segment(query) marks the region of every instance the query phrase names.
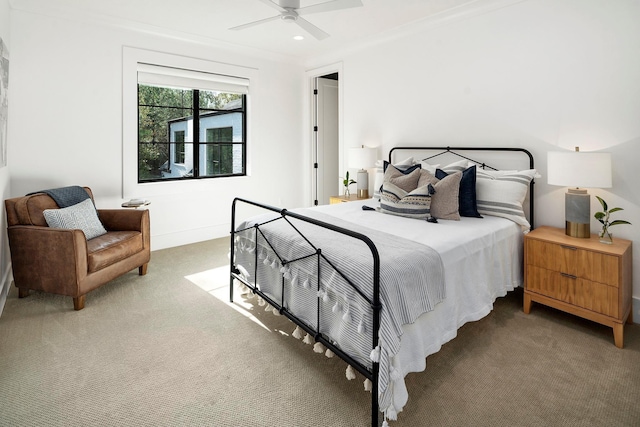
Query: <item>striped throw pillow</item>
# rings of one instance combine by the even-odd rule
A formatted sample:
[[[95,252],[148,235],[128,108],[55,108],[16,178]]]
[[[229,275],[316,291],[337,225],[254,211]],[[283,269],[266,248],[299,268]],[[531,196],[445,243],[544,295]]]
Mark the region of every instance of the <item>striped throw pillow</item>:
[[[431,196],[433,193],[433,186],[430,184],[419,187],[412,191],[408,192],[390,182],[385,182],[382,188],[379,211],[384,213],[418,219],[427,219],[430,215]]]
[[[516,171],[493,171],[478,169],[476,175],[477,204],[479,212],[484,215],[489,215],[501,217],[509,219],[520,225],[524,232],[528,232],[531,227],[524,213],[523,206],[531,181],[539,175],[535,169]]]

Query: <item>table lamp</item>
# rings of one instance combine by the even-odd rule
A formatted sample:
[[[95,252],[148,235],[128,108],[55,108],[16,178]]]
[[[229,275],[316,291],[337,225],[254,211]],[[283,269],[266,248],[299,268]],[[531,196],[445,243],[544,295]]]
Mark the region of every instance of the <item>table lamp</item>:
[[[368,171],[364,169],[373,167],[375,163],[377,150],[374,148],[368,148],[363,146],[356,148],[350,148],[348,154],[348,160],[349,168],[359,168],[356,181],[357,185],[357,198],[369,198],[368,187]]]
[[[577,146],[575,151],[557,152],[548,152],[548,184],[569,187],[565,195],[565,232],[567,236],[582,238],[589,238],[591,217],[590,212],[590,196],[585,188],[610,188],[612,184],[611,153],[580,152]]]

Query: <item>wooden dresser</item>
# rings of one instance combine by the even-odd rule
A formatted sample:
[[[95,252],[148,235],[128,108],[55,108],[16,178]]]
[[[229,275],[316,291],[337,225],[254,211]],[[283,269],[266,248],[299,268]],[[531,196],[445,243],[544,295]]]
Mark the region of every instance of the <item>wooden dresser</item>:
[[[613,328],[615,346],[622,348],[624,343],[623,334],[625,320],[632,324],[632,243],[627,240],[615,238],[612,245],[600,243],[597,236],[593,235],[589,238],[574,238],[566,235],[563,229],[548,227],[540,227],[526,235],[524,251],[525,271],[524,312],[529,314],[533,301],[594,321]]]

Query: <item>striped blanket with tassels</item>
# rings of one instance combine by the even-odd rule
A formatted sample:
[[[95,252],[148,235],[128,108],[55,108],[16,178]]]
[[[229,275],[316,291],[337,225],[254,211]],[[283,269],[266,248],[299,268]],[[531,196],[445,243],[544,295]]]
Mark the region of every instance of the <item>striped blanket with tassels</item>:
[[[300,319],[318,331],[365,366],[371,366],[372,335],[371,330],[372,310],[368,303],[349,285],[348,280],[370,299],[373,292],[373,261],[370,249],[359,240],[288,217],[305,238],[300,236],[285,220],[279,219],[260,226],[260,234],[251,226],[264,223],[277,216],[266,214],[251,219],[238,226],[237,230],[247,229],[236,235],[236,263],[249,283],[257,284],[259,288],[275,301],[280,303]],[[374,242],[380,255],[380,298],[382,306],[379,336],[379,404],[382,411],[392,406],[392,388],[390,380],[402,376],[390,365],[390,358],[399,351],[403,325],[412,323],[422,314],[431,310],[445,298],[444,271],[439,254],[432,248],[397,236],[360,226],[308,209],[300,209],[297,213],[366,235]],[[318,247],[326,260],[314,255]],[[316,324],[319,312],[320,325]]]

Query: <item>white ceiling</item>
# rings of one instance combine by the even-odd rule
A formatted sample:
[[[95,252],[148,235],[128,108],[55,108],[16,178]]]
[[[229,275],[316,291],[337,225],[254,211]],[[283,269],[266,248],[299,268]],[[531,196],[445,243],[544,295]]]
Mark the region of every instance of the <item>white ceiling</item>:
[[[159,32],[180,38],[215,41],[248,47],[262,51],[267,54],[272,53],[293,57],[302,60],[328,52],[359,46],[407,29],[420,23],[444,21],[452,17],[499,7],[522,0],[362,0],[363,7],[306,15],[305,19],[331,35],[320,42],[306,33],[297,25],[277,20],[239,31],[233,31],[228,28],[277,15],[278,11],[259,0],[22,0],[11,0],[10,5],[15,9],[98,22],[104,22],[146,31]],[[300,0],[301,8],[332,0]],[[293,35],[303,35],[305,40],[297,41],[293,39]]]

